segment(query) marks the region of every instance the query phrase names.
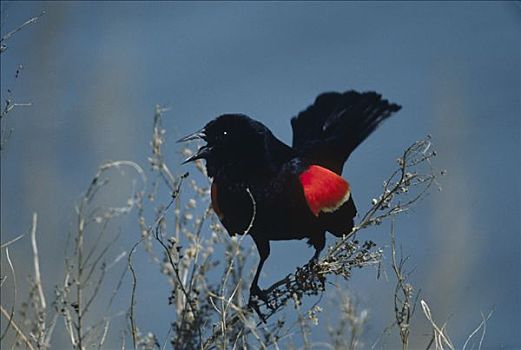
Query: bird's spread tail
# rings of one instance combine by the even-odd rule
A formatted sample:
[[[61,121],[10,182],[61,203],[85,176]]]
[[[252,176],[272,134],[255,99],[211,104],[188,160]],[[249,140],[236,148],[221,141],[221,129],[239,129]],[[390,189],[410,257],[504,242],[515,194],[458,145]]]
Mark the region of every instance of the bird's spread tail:
[[[343,93],[332,92],[319,95],[311,106],[292,119],[293,137],[293,148],[298,152],[317,164],[324,166],[340,174],[344,163],[353,150],[367,138],[376,128],[379,124],[393,113],[401,109],[401,106],[382,99],[381,95],[374,92],[367,92],[361,93],[354,91],[348,91]]]

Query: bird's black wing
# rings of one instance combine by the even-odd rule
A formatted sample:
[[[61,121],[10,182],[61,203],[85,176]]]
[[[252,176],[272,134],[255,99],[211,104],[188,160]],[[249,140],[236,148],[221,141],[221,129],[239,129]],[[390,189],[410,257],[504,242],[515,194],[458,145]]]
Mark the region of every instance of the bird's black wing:
[[[341,175],[343,165],[353,150],[369,136],[383,120],[387,118],[394,112],[398,111],[401,107],[384,99],[377,92],[367,92],[361,93],[352,90],[343,93],[333,92],[324,93],[318,96],[314,103],[291,120],[293,132],[293,147],[297,153],[314,163],[328,168]]]

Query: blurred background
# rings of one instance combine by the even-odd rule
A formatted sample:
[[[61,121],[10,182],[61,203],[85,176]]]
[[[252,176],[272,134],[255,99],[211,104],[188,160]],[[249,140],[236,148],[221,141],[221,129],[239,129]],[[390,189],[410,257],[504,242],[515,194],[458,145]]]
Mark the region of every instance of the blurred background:
[[[226,112],[243,112],[263,122],[282,140],[291,144],[290,118],[310,104],[319,93],[332,90],[375,90],[404,108],[376,131],[351,157],[343,173],[350,182],[360,213],[368,209],[372,198],[380,194],[382,182],[391,173],[401,152],[411,143],[430,134],[438,154],[433,165],[448,172],[440,181],[442,191],[434,190],[419,206],[396,221],[400,251],[409,256],[410,280],[430,306],[436,320],[447,325],[449,335],[459,347],[491,310],[483,348],[521,349],[521,248],[520,207],[521,61],[520,48],[521,10],[519,2],[193,2],[1,2],[1,36],[45,10],[39,21],[4,42],[8,49],[1,54],[1,79],[2,101],[11,95],[17,103],[31,102],[33,106],[14,108],[6,124],[14,130],[1,154],[1,221],[2,243],[29,231],[33,211],[38,213],[38,235],[44,288],[51,295],[63,272],[64,236],[73,228],[74,208],[100,163],[108,160],[129,159],[146,167],[155,104],[171,107],[164,117],[168,165],[178,174],[194,168],[181,165],[177,138],[197,129],[216,116]],[[383,276],[370,269],[356,271],[345,287],[368,317],[363,337],[365,348],[375,343],[393,320],[394,280],[389,275],[389,253],[387,249]],[[172,311],[166,305],[169,287],[143,254],[140,265],[149,294],[141,294],[137,319],[161,339],[166,338]],[[312,254],[304,241],[275,242],[260,283],[267,286],[306,262]],[[32,268],[30,240],[26,237],[9,247],[22,285]],[[327,341],[327,322],[334,322],[335,293],[329,292],[322,304],[321,323],[313,329],[313,342]],[[411,332],[411,348],[425,348],[431,332],[423,314],[417,310]],[[384,247],[390,246],[388,223],[363,233]],[[139,228],[134,223],[118,244],[127,251],[139,238]],[[380,340],[377,347],[390,348],[400,346],[396,331]],[[13,292],[2,290],[3,301]],[[2,274],[7,274],[2,255]],[[249,237],[241,244],[251,246]],[[18,66],[24,67],[16,78]]]

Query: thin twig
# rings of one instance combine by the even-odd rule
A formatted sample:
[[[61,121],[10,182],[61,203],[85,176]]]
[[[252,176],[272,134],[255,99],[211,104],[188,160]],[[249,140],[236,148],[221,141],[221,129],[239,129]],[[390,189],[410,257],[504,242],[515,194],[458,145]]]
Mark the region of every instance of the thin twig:
[[[11,315],[0,305],[0,310],[3,315],[7,318],[11,326],[12,327],[23,342],[30,350],[36,350],[32,343],[13,319]]]
[[[462,348],[462,350],[466,350],[466,348],[470,341],[478,332],[482,327],[483,329],[482,334],[479,341],[478,350],[481,349],[483,340],[486,333],[486,324],[488,320],[489,320],[493,313],[493,310],[489,312],[487,316],[481,315],[482,316],[482,320],[480,324],[478,326],[467,338]]]
[[[33,257],[35,277],[35,281],[34,281],[38,291],[40,300],[40,305],[42,310],[46,310],[46,302],[41,281],[40,268],[38,250],[36,238],[37,222],[37,213],[33,213],[31,235],[31,241],[33,253]]]
[[[398,327],[403,350],[407,350],[409,343],[410,323],[415,310],[416,303],[419,296],[418,293],[415,301],[412,300],[413,296],[413,287],[410,283],[406,283],[407,275],[404,271],[404,266],[407,260],[407,257],[400,257],[399,262],[396,256],[396,243],[395,222],[394,217],[391,221],[391,263],[395,276],[397,280],[394,295],[394,301],[395,323]]]
[[[121,287],[123,283],[124,277],[125,277],[128,270],[129,269],[124,269],[115,287],[112,292],[110,299],[108,303],[107,308],[110,309],[115,298]],[[123,253],[119,255],[116,259],[118,261],[120,257],[123,258],[128,253],[124,252]],[[107,267],[110,268],[112,264]]]
[[[105,341],[108,331],[110,323],[110,319],[107,319],[105,322],[104,330],[98,345],[98,349],[101,350]]]
[[[0,245],[0,249],[1,249],[5,248],[19,240],[24,237],[24,234],[22,234],[17,237]]]
[[[446,326],[439,327],[434,321],[432,316],[431,311],[427,303],[423,299],[420,302],[424,314],[430,323],[433,329],[433,336],[436,350],[441,350],[445,348],[446,345],[450,350],[455,350],[454,346],[448,337],[445,333],[444,328]]]
[[[3,44],[3,42],[9,40],[13,35],[22,30],[26,27],[37,22],[40,18],[42,16],[46,13],[43,10],[39,15],[32,18],[31,18],[18,27],[5,34],[0,40],[0,53],[4,52],[7,48],[8,47]]]
[[[6,248],[6,257],[13,279],[13,304],[11,308],[10,316],[8,318],[8,323],[5,329],[0,337],[0,341],[3,340],[7,333],[12,323],[13,318],[15,309],[16,302],[16,298],[18,293],[17,289],[16,276],[14,268],[11,259],[10,260],[9,250],[10,249]]]
[[[256,202],[254,197],[249,188],[247,186],[246,190],[248,194],[250,197],[252,204],[252,213],[248,227],[246,229],[243,234],[244,235],[248,234],[251,229],[252,228],[256,217],[257,211]]]
[[[72,346],[76,348],[77,342],[74,332],[74,327],[72,317],[69,308],[64,307],[62,312],[65,328],[70,338]],[[70,276],[70,271],[67,271],[64,279],[63,288],[64,291],[68,291],[69,282],[71,277]],[[63,297],[65,301],[66,300],[69,294],[65,294]]]
[[[58,320],[59,316],[60,315],[56,312],[54,312],[54,314],[46,333],[44,340],[44,344],[46,348],[50,348],[50,344],[54,330]]]
[[[15,34],[26,27],[27,26],[36,22],[41,16],[45,14],[45,11],[42,11],[39,16],[34,16],[36,17],[31,18],[18,27],[11,31],[5,34],[0,40],[0,42],[2,42],[9,39]]]
[[[378,224],[383,220],[393,215],[406,211],[417,201],[423,198],[436,178],[434,171],[429,160],[437,154],[433,151],[427,153],[431,145],[428,137],[425,139],[414,143],[405,150],[401,158],[398,159],[399,168],[394,171],[384,183],[384,187],[383,192],[379,199],[373,199],[373,205],[362,218],[359,224],[353,228],[351,232],[347,234],[335,244],[328,254],[334,254],[338,251],[361,229],[369,225]],[[404,203],[397,203],[391,206],[391,201],[398,195],[409,192],[409,188],[421,186],[421,190],[411,199]],[[424,163],[429,166],[429,172],[425,174],[417,174],[412,168]],[[381,210],[382,214],[378,214]]]
[[[135,296],[137,284],[137,279],[134,268],[132,264],[132,255],[138,246],[143,242],[145,238],[141,238],[132,248],[129,253],[128,258],[128,265],[132,275],[133,283],[132,281],[131,301],[129,313],[129,317],[131,325],[131,331],[133,343],[133,348],[136,349],[137,343],[137,329],[135,319]]]

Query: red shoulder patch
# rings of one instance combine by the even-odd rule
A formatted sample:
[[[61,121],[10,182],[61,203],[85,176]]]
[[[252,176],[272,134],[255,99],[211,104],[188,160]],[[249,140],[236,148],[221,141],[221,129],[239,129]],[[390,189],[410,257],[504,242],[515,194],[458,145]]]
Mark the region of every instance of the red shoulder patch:
[[[216,182],[214,181],[211,186],[211,200],[212,208],[219,218],[221,220],[223,220],[224,216],[222,212],[219,207],[217,196],[218,192]]]
[[[350,187],[347,181],[337,174],[323,167],[315,165],[312,165],[298,177],[303,187],[304,193],[308,206],[316,217],[322,212],[334,212],[348,200],[350,196]]]

